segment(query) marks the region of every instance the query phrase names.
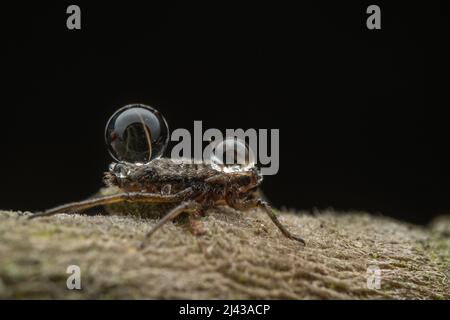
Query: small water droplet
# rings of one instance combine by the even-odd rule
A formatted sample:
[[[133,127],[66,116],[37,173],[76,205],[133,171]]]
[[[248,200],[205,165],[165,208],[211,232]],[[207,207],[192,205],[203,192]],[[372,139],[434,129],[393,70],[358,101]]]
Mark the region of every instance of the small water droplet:
[[[119,163],[115,163],[113,167],[112,167],[112,170],[116,176],[116,177],[121,178],[126,178],[129,174],[130,173],[128,169],[124,164]],[[114,164],[111,164],[110,169],[111,167],[111,166]]]
[[[164,185],[161,189],[161,194],[166,195],[171,193],[171,184],[168,184]]]

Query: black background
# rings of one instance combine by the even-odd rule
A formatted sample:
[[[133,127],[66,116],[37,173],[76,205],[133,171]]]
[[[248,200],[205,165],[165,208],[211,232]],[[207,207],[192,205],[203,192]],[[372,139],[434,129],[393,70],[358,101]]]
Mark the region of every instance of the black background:
[[[300,1],[297,5],[275,2],[179,2],[72,2],[57,1],[28,4],[2,5],[1,28],[1,187],[0,207],[6,209],[37,210],[90,196],[101,186],[102,173],[110,161],[103,139],[104,125],[111,114],[126,103],[141,102],[154,106],[164,114],[172,130],[179,127],[193,129],[193,120],[202,120],[204,128],[280,128],[280,170],[277,176],[267,176],[262,189],[275,205],[308,210],[331,207],[342,210],[357,209],[384,214],[414,222],[423,223],[450,209],[448,175],[445,167],[449,159],[448,133],[444,126],[446,122],[441,101],[440,66],[437,57],[444,22],[437,4],[394,1],[390,3],[345,1]],[[366,29],[366,9],[369,4],[379,4],[382,12],[382,30]],[[77,3],[81,8],[82,30],[75,31],[66,29],[66,7]]]

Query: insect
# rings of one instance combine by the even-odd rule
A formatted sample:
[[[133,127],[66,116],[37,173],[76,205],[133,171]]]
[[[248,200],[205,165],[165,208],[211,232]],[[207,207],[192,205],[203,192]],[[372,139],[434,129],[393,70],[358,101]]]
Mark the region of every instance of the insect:
[[[166,223],[175,219],[182,214],[187,214],[194,233],[202,233],[200,218],[205,215],[208,209],[220,206],[226,206],[243,211],[261,207],[285,237],[306,244],[304,240],[288,231],[280,222],[268,203],[259,198],[255,192],[262,182],[262,177],[250,156],[249,150],[243,141],[231,138],[215,143],[220,156],[224,152],[232,152],[247,161],[239,164],[233,163],[229,165],[217,160],[219,158],[217,152],[211,157],[212,161],[197,163],[181,159],[161,158],[168,143],[169,131],[167,123],[161,114],[151,107],[140,104],[133,104],[119,109],[108,121],[105,134],[110,153],[117,162],[112,162],[103,179],[107,187],[115,187],[119,192],[114,194],[104,195],[82,201],[65,204],[33,215],[30,219],[62,213],[74,213],[100,206],[112,207],[123,204],[153,206],[166,211],[154,227],[147,232],[145,239],[149,238]]]

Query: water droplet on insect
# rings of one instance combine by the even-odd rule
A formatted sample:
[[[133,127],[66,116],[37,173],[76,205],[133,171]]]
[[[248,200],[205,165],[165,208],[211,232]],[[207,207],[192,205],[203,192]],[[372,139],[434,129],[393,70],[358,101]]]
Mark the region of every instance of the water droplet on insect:
[[[128,176],[130,172],[129,171],[123,164],[119,163],[115,163],[110,165],[110,168],[118,178],[124,178]]]
[[[169,138],[169,129],[166,121],[160,112],[153,108],[142,104],[130,104],[116,111],[111,117],[106,125],[105,134],[105,140],[107,144],[109,152],[116,161],[121,161],[135,163],[147,163],[154,159],[159,158],[162,156],[168,144]]]
[[[166,195],[170,194],[171,192],[171,184],[168,184],[164,185],[161,189],[161,194]]]
[[[209,161],[212,168],[219,171],[227,173],[244,171],[248,171],[255,166],[255,156],[251,149],[247,146],[245,142],[235,137],[229,137],[225,139],[213,142],[211,155]]]

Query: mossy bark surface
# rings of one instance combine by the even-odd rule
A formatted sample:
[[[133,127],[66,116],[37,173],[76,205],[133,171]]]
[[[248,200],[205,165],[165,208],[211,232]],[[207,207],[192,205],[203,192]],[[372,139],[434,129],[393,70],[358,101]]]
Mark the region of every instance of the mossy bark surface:
[[[0,211],[0,298],[17,298],[108,299],[113,298],[204,299],[450,299],[450,217],[441,217],[428,227],[421,227],[378,216],[373,216],[363,213],[339,213],[328,211],[311,214],[279,213],[280,220],[293,232],[304,237],[307,242],[306,247],[282,236],[264,213],[257,211],[244,213],[225,209],[211,211],[201,220],[206,234],[195,237],[185,225],[169,223],[153,236],[144,250],[137,249],[145,233],[158,220],[137,218],[132,216],[93,216],[64,214],[28,221],[25,214]],[[66,271],[69,265],[78,265],[81,271],[81,290],[68,290],[66,284],[68,275]],[[374,278],[379,276],[379,289]]]

